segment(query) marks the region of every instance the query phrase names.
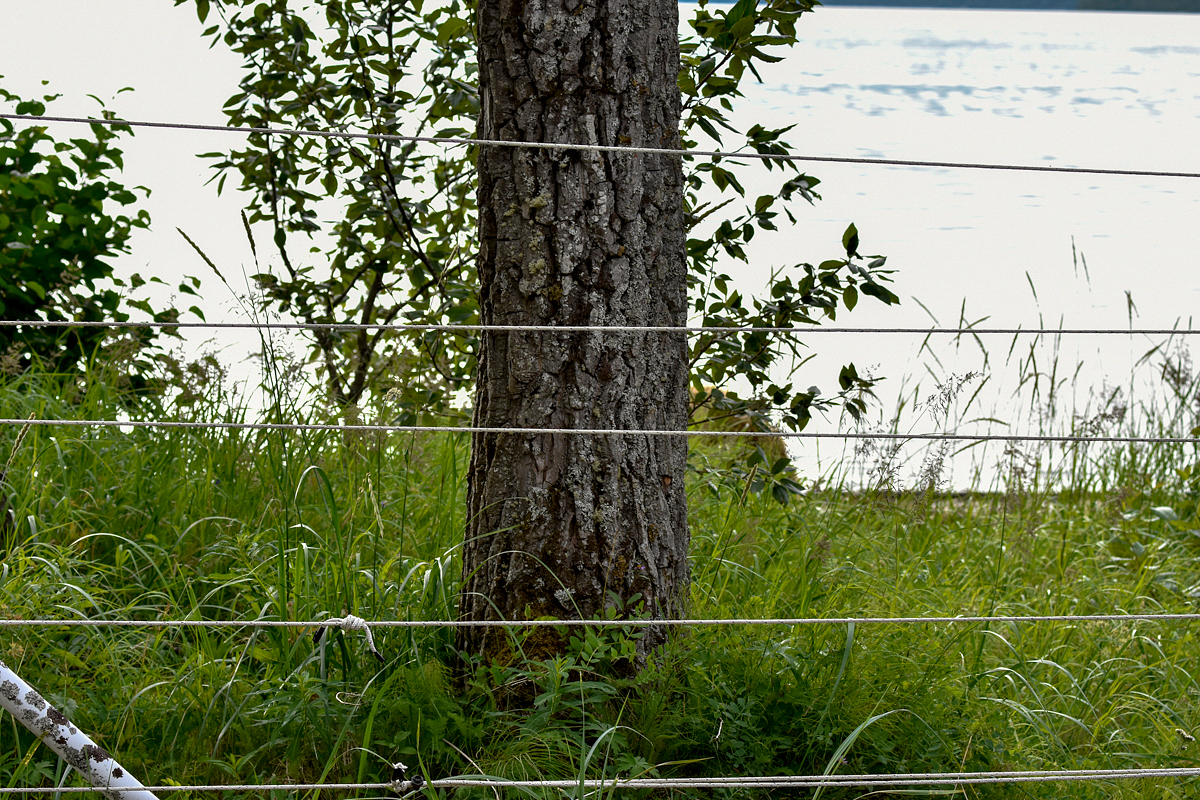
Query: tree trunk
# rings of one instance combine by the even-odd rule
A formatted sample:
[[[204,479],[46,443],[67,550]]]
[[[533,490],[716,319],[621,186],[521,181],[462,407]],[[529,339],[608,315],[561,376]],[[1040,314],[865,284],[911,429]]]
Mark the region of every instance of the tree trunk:
[[[545,434],[475,434],[472,442],[460,617],[471,620],[593,617],[598,615],[679,617],[685,605],[689,582],[685,492],[686,439],[676,436]],[[686,322],[686,270],[682,167],[678,156],[481,146],[479,151],[480,313],[483,324],[677,326]],[[486,139],[678,148],[680,110],[677,0],[480,0],[478,24],[481,110],[477,136]],[[684,334],[485,332],[480,344],[474,417],[476,426],[682,431],[686,426],[688,367]],[[462,628],[459,648],[498,661],[509,656],[508,635],[496,628]],[[561,643],[547,628],[524,649],[533,658],[557,650]],[[651,628],[639,644],[643,653],[665,639],[665,628]]]

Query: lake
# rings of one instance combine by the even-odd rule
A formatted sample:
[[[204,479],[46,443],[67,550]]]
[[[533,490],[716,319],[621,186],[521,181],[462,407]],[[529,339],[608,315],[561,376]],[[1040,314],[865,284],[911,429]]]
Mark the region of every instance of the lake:
[[[764,70],[765,84],[749,86],[738,114],[771,126],[796,125],[790,139],[806,154],[1200,172],[1200,15],[836,7],[821,7],[799,25],[801,42],[783,62]],[[732,265],[742,289],[758,290],[773,267],[837,256],[842,230],[853,220],[861,231],[863,252],[888,254],[903,305],[889,309],[867,301],[839,324],[857,326],[953,325],[961,319],[996,326],[1122,327],[1132,322],[1147,327],[1186,326],[1200,305],[1200,180],[814,164],[804,169],[822,179],[823,201],[800,209],[796,228],[756,239],[750,267]],[[201,41],[194,10],[154,0],[101,4],[59,0],[5,0],[6,25],[0,27],[5,87],[30,97],[44,78],[63,96],[51,113],[81,115],[95,112],[87,92],[109,100],[124,85],[138,88],[113,98],[109,106],[123,118],[223,124],[221,106],[240,78],[236,58]],[[141,130],[127,145],[125,181],[150,187],[154,230],[134,237],[134,252],[120,261],[123,272],[212,276],[173,228],[187,231],[238,285],[242,268],[254,271],[241,228],[237,193],[216,198],[205,166],[193,154],[232,146],[229,134]],[[807,338],[822,354],[794,380],[832,388],[839,364],[850,360],[883,374],[881,419],[890,419],[899,395],[931,393],[935,380],[981,368],[982,355],[974,345],[938,340],[931,354],[913,337],[815,334]],[[1085,367],[1063,387],[1063,408],[1081,407],[1105,384],[1126,385],[1135,360],[1157,342],[1140,336],[1064,338],[1061,363]],[[1019,373],[1003,362],[1011,339],[990,336],[989,390],[976,406],[1021,428],[1038,423],[1009,396]],[[209,320],[239,319],[245,315],[212,278],[204,289]],[[234,334],[213,340],[239,375],[256,369],[240,365],[245,338]],[[802,447],[806,470],[841,459],[841,447]],[[933,421],[909,414],[900,430],[930,430]],[[952,485],[969,484],[969,472],[957,463]],[[771,188],[758,180],[748,183],[752,197]],[[837,431],[837,421],[817,421],[813,430]],[[1072,239],[1088,268],[1072,258]],[[1042,348],[1038,368],[1046,366],[1050,350]],[[75,135],[65,125],[55,135]]]
[[[751,88],[738,112],[770,126],[796,125],[790,136],[799,153],[817,155],[1200,172],[1200,16],[1085,12],[823,7],[803,22],[796,52],[763,73],[764,83]],[[846,326],[954,326],[962,320],[992,327],[1129,327],[1151,328],[1187,327],[1200,305],[1200,180],[849,165],[811,164],[802,169],[821,178],[824,200],[803,211],[797,228],[757,241],[751,267],[738,270],[743,288],[760,287],[771,267],[836,256],[841,231],[853,220],[862,234],[862,252],[888,254],[902,307],[866,304],[837,322]],[[882,420],[891,418],[898,394],[927,396],[938,379],[982,368],[982,355],[973,343],[956,348],[948,336],[931,352],[919,353],[920,337],[810,335],[821,354],[796,381],[831,386],[833,370],[848,359],[886,375]],[[1059,412],[1082,407],[1105,385],[1127,387],[1133,363],[1162,337],[1065,337],[1058,352],[1068,377],[1078,362],[1085,367],[1063,385]],[[972,417],[982,410],[1015,424],[991,432],[1035,432],[1042,423],[1011,395],[1019,372],[1003,365],[1012,337],[985,337],[992,358],[986,372],[994,389],[979,396]],[[842,457],[842,447],[803,445],[809,465],[820,448],[824,463]],[[899,430],[932,430],[932,420],[913,417],[910,408]],[[969,474],[960,460],[950,484],[962,487]],[[769,191],[769,183],[757,181],[748,192]],[[1004,447],[994,445],[985,461],[994,461]],[[814,430],[835,430],[837,425],[817,423]],[[1053,348],[1042,349],[1042,370]],[[985,425],[961,429],[984,433]]]

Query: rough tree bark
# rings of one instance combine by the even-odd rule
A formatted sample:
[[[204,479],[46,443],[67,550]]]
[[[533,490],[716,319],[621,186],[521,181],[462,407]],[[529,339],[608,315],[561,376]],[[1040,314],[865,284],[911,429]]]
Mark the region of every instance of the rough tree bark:
[[[686,440],[682,437],[632,435],[476,434],[472,439],[461,617],[465,619],[585,618],[607,613],[665,618],[681,615],[689,583],[685,493]],[[482,146],[479,153],[480,311],[483,324],[663,326],[686,324],[686,274],[682,163],[676,156]],[[478,25],[480,96],[479,138],[517,141],[663,147],[679,147],[678,0],[479,0]],[[688,364],[683,334],[487,332],[480,341],[475,409],[476,426],[586,429],[681,430],[686,427]],[[508,638],[495,628],[462,628],[459,648],[492,659],[505,659]],[[643,652],[662,642],[666,629],[653,628],[639,644]],[[557,648],[553,634],[544,635],[545,652]]]

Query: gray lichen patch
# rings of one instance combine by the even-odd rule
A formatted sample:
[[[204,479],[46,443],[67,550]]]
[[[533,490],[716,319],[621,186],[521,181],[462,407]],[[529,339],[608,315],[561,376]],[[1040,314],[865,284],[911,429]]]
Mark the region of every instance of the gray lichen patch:
[[[527,263],[519,283],[519,290],[527,296],[533,294],[545,286],[547,279],[547,268],[545,258],[537,258]]]
[[[101,746],[94,745],[87,745],[83,748],[89,758],[93,761],[100,763],[107,761],[112,760],[112,756],[105,750]]]
[[[39,693],[31,689],[27,691],[23,699],[24,703],[40,711],[50,706]],[[49,708],[53,711],[52,707]]]
[[[86,754],[79,749],[65,745],[61,745],[58,751],[66,761],[90,779],[91,777],[91,771]]]

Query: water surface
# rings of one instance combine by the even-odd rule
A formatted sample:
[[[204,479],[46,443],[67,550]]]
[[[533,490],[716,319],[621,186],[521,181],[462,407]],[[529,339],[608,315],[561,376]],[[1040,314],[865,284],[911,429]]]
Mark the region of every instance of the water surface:
[[[785,61],[764,71],[764,84],[750,87],[739,113],[773,126],[795,125],[790,137],[799,152],[818,155],[1200,172],[1200,16],[1153,14],[822,7],[800,26],[801,43]],[[953,325],[961,319],[992,326],[1127,327],[1170,327],[1200,310],[1200,180],[814,164],[803,168],[823,179],[824,200],[804,213],[796,229],[757,241],[750,268],[739,271],[746,289],[762,283],[769,267],[833,256],[842,229],[853,220],[862,232],[863,251],[888,254],[904,304],[897,310],[871,304],[838,321],[844,325]],[[896,392],[901,374],[932,378],[981,368],[981,354],[972,346],[918,354],[919,341],[885,337],[813,337],[822,355],[798,382],[829,384],[828,374],[843,360],[878,364]],[[1059,349],[1065,366],[1086,365],[1063,391],[1082,405],[1094,389],[1127,381],[1132,365],[1155,342],[1131,337],[1076,337]],[[1002,417],[1016,419],[1018,404],[1006,398],[1017,373],[999,368],[1012,340],[992,337],[991,381],[1002,391],[986,400]],[[770,190],[765,180],[747,188],[753,193]]]

